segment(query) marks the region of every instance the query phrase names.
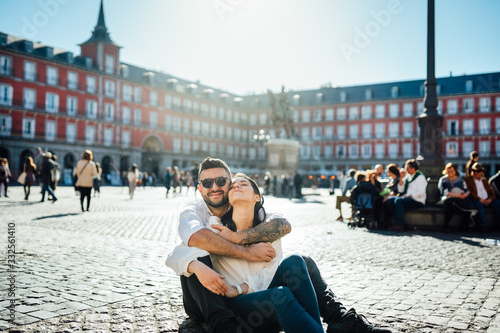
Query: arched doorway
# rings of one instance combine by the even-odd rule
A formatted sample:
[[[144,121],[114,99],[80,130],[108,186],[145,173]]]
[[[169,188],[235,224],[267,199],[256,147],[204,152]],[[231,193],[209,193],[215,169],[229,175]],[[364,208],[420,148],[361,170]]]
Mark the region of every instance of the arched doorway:
[[[34,154],[33,153],[30,149],[26,149],[22,151],[19,157],[19,165],[18,170],[19,168],[20,172],[24,169],[24,163],[25,163],[28,156],[30,156],[33,158],[34,158]]]
[[[102,175],[101,177],[102,181],[108,184],[119,185],[120,183],[120,171],[114,164],[113,158],[109,155],[105,155],[102,160],[101,165],[102,171]]]
[[[72,185],[73,183],[72,176],[73,170],[77,163],[75,155],[72,153],[66,153],[64,156],[62,163],[62,177],[64,184],[68,185]]]
[[[159,166],[161,158],[161,151],[163,150],[161,141],[157,137],[153,136],[150,136],[144,140],[142,147],[144,151],[142,155],[141,162],[140,170],[145,171],[150,175],[154,172],[158,177],[159,173]]]

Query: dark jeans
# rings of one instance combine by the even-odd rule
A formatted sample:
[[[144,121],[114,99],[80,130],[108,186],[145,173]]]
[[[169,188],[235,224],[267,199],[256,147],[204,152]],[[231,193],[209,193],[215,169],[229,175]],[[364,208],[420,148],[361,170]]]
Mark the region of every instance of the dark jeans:
[[[87,205],[86,207],[87,211],[89,210],[91,198],[91,193],[92,187],[81,187],[80,185],[79,189],[80,193],[80,200],[82,212],[84,209],[84,199],[87,198]]]
[[[194,274],[188,278],[181,276],[181,282],[183,293],[183,300],[186,313],[192,318],[199,321],[206,322],[211,330],[214,330],[219,320],[226,318],[236,317],[234,312],[227,309],[226,302],[230,300],[222,296],[216,295],[211,292],[201,285],[201,284]],[[300,275],[299,279],[306,279],[307,274],[312,283],[319,307],[319,312],[325,323],[337,323],[347,311],[343,305],[336,297],[324,281],[316,264],[310,257],[303,256],[302,259],[306,264],[307,272],[302,269],[296,270],[293,265],[288,265],[281,267],[281,276],[287,276],[286,268],[292,270],[291,274]],[[281,329],[278,318],[275,312],[269,313],[266,307],[259,308],[255,304],[252,311],[260,311],[269,315],[259,328],[259,332],[265,332],[264,328],[269,332],[275,332]],[[252,322],[248,323],[239,315],[237,319],[243,327],[255,329],[255,317],[248,318]],[[209,256],[197,259],[208,266],[212,267]],[[282,278],[278,285],[282,286],[288,281],[294,278]],[[288,294],[288,291],[278,291],[277,294]],[[287,286],[290,291],[297,286],[293,285]],[[276,274],[273,283],[279,279],[278,274]],[[293,261],[301,262],[295,255]],[[272,297],[269,293],[268,297]]]
[[[246,294],[228,300],[227,306],[236,313],[240,320],[242,331],[253,332],[279,332],[281,327],[284,331],[292,333],[313,332],[323,332],[317,300],[313,286],[307,270],[307,266],[303,258],[296,255],[292,255],[281,262],[267,290]]]
[[[448,197],[444,200],[445,216],[444,223],[443,227],[448,227],[451,219],[454,214],[458,213],[462,215],[462,227],[467,227],[470,216],[470,212],[465,210],[470,210],[475,208],[471,200],[467,199],[463,199],[454,197]]]
[[[387,212],[394,212],[396,225],[404,226],[404,212],[415,209],[424,207],[423,204],[411,198],[405,197],[396,197],[394,196],[389,198],[386,202],[387,208]]]
[[[54,200],[58,200],[57,199],[53,191],[50,187],[50,182],[44,182],[42,185],[42,197],[41,201],[44,201],[45,197],[45,193],[47,192],[52,196]]]
[[[481,227],[485,227],[487,226],[486,219],[485,208],[482,203],[476,200],[472,201],[475,207],[478,211],[479,220],[480,224]],[[492,208],[494,211],[494,218],[493,220],[498,224],[500,220],[500,200],[496,199],[495,199],[487,206],[486,207]]]

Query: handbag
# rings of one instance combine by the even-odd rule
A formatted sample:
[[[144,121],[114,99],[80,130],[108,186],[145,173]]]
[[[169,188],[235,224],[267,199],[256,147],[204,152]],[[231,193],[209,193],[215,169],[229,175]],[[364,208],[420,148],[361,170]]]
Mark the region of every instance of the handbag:
[[[24,185],[26,181],[26,179],[27,173],[23,171],[19,176],[17,180],[18,183],[19,181],[19,183]]]

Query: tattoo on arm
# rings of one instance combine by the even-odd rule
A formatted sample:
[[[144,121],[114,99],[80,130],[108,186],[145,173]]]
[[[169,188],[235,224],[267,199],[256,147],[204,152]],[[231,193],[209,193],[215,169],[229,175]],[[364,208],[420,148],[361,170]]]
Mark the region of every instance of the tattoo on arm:
[[[286,219],[282,218],[275,218],[263,223],[262,223],[255,227],[239,232],[243,235],[239,244],[250,244],[260,242],[272,242],[286,235],[291,232],[291,225]]]

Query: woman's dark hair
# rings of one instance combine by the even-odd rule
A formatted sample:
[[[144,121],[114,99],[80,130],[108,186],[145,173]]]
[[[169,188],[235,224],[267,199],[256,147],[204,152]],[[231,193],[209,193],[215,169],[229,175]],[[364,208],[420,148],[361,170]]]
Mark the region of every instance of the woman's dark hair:
[[[454,163],[451,162],[447,164],[446,165],[442,173],[444,174],[442,175],[446,175],[447,173],[447,169],[452,168],[455,170],[456,174],[456,176],[460,176],[458,175],[460,174],[458,168]]]
[[[400,175],[399,167],[395,164],[391,164],[387,166],[387,170],[392,173],[396,175],[399,179]]]
[[[405,164],[406,164],[412,168],[416,170],[420,169],[419,168],[419,164],[417,160],[415,159],[410,159],[408,160],[407,160]]]
[[[254,193],[260,196],[260,201],[255,204],[254,208],[254,212],[253,227],[254,227],[266,220],[266,213],[264,207],[263,208],[264,199],[260,192],[260,190],[256,182],[251,178],[245,174],[241,173],[237,173],[234,177],[233,180],[237,178],[243,178],[248,181],[251,185],[253,189]],[[223,215],[221,219],[221,223],[228,228],[233,231],[237,231],[236,226],[232,218],[233,210],[231,206],[227,213]]]
[[[82,159],[90,161],[92,161],[93,157],[93,155],[92,151],[88,150],[85,150],[83,154],[82,155]]]

